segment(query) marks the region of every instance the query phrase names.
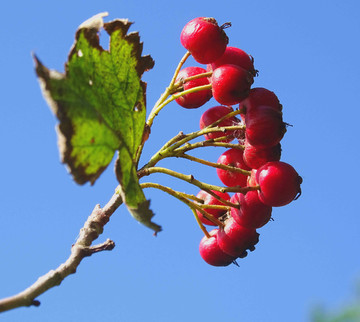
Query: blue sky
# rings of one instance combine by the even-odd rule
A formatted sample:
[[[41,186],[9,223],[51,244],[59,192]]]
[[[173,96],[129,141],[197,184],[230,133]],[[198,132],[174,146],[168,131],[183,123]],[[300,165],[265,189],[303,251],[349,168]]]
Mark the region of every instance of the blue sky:
[[[32,1],[26,2],[3,2],[0,7],[3,14],[2,23],[0,63],[3,76],[0,81],[2,90],[0,139],[2,145],[0,193],[2,223],[0,227],[1,245],[0,297],[10,296],[26,288],[38,278],[65,261],[81,227],[95,205],[107,203],[116,186],[112,163],[93,187],[76,185],[59,160],[54,127],[57,122],[44,101],[35,76],[31,52],[35,52],[47,67],[62,71],[78,25],[96,13],[109,11],[108,19],[125,18],[135,22],[131,30],[140,32],[145,54],[151,54],[155,61],[155,68],[143,75],[148,84],[147,101],[149,110],[166,87],[178,62],[185,52],[179,41],[180,31],[187,21],[197,16],[213,16],[221,23],[231,21],[233,26],[226,30],[232,46],[240,47],[255,58],[255,66],[260,72],[253,86],[268,88],[277,94],[284,108],[284,120],[292,125],[282,142],[282,160],[293,165],[304,179],[302,197],[288,206],[273,209],[274,220],[259,230],[260,240],[256,250],[240,262],[240,267],[215,268],[204,263],[198,253],[198,244],[202,236],[190,210],[177,201],[160,192],[147,190],[146,194],[156,215],[155,219],[165,230],[155,239],[151,231],[135,222],[123,206],[113,215],[100,240],[113,239],[117,246],[112,252],[101,253],[83,261],[76,274],[67,278],[62,284],[39,297],[42,304],[39,308],[21,308],[1,315],[2,321],[155,321],[237,321],[254,322],[309,321],[312,309],[319,304],[335,311],[350,299],[360,276],[358,190],[359,138],[358,127],[360,92],[359,2],[355,0],[343,1],[228,1],[223,3],[208,1],[156,2],[134,1],[63,1],[59,2]],[[173,103],[163,110],[157,119],[143,157],[143,163],[167,140],[182,130],[188,132],[198,129],[198,120],[205,109],[217,103],[213,101],[198,110],[185,110]],[[215,172],[189,163],[172,160],[165,166],[219,184]],[[198,193],[195,188],[157,174],[153,180],[190,193]],[[208,150],[207,157],[215,162],[220,151]]]

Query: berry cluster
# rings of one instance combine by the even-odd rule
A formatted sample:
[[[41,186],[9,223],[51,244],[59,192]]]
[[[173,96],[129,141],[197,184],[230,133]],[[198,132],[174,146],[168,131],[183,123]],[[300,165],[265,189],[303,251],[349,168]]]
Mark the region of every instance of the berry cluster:
[[[177,75],[178,92],[188,91],[176,99],[177,103],[186,108],[197,108],[203,105],[212,97],[220,104],[209,109],[202,114],[200,121],[200,129],[214,129],[205,134],[205,140],[227,144],[235,140],[239,142],[234,144],[219,157],[216,167],[218,177],[225,186],[239,188],[232,196],[225,192],[201,190],[197,196],[197,202],[205,206],[202,211],[196,210],[199,221],[203,224],[218,227],[206,234],[200,242],[200,254],[207,263],[216,266],[226,266],[247,255],[248,250],[253,251],[259,240],[257,229],[263,226],[271,219],[272,208],[286,205],[299,196],[302,179],[290,164],[280,161],[281,153],[280,142],[286,131],[286,123],[283,122],[282,107],[276,95],[271,91],[264,88],[251,88],[257,73],[253,58],[241,49],[228,46],[228,38],[223,30],[227,25],[219,26],[214,18],[199,18],[191,20],[181,32],[181,43],[198,63],[206,64],[206,68],[196,67],[188,67],[181,70]],[[243,130],[233,130],[226,127],[242,125]],[[237,118],[235,114],[241,114],[241,119]]]

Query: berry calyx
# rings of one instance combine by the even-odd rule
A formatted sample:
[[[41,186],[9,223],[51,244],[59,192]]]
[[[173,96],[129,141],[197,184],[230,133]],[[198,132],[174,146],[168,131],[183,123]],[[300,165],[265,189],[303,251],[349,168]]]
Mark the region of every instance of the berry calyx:
[[[240,48],[228,46],[225,51],[223,55],[218,59],[212,63],[207,65],[207,70],[212,71],[219,67],[223,65],[229,64],[236,65],[248,71],[255,77],[257,74],[257,72],[254,67],[254,62],[253,58]]]
[[[241,149],[237,149],[233,148],[226,151],[219,157],[217,163],[249,171],[252,169],[248,167],[244,161],[243,156],[243,152]],[[219,178],[223,184],[229,187],[240,186],[245,187],[247,183],[247,179],[248,175],[247,173],[243,173],[217,168],[216,170]]]
[[[212,93],[215,100],[221,104],[226,105],[234,105],[241,102],[243,100],[249,95],[250,88],[253,83],[253,77],[250,72],[245,69],[235,65],[227,64],[219,67],[214,70],[211,79],[212,89]]]
[[[200,129],[203,129],[217,121],[223,117],[234,111],[232,107],[228,106],[215,106],[210,108],[203,113],[200,119]],[[227,136],[227,138],[221,141],[225,142],[229,142],[233,140],[235,131],[226,131],[226,133],[222,132],[214,132],[208,133],[204,135],[206,140],[214,139],[220,137]],[[231,126],[238,125],[241,121],[234,116],[233,117],[227,118],[222,121],[217,125],[220,127]]]
[[[231,207],[231,215],[238,224],[244,227],[249,228],[257,229],[263,226],[271,219],[272,207],[266,205],[260,201],[257,191],[250,191],[245,194],[239,193],[234,194],[231,198],[230,202],[240,205],[240,208]]]
[[[220,248],[217,241],[217,235],[218,229],[215,229],[209,232],[210,237],[205,236],[201,239],[199,247],[199,251],[201,256],[205,262],[213,266],[227,266],[233,262],[237,258],[223,252]]]
[[[214,18],[199,17],[192,20],[185,25],[181,33],[180,38],[181,43],[191,54],[196,61],[202,64],[206,64],[211,63],[220,58],[225,51],[228,42],[228,38],[223,30]]]
[[[224,204],[206,191],[201,190],[197,195],[197,198],[204,200],[203,204],[206,205],[220,205],[224,206]],[[226,213],[226,209],[224,209],[204,208],[205,211],[212,215],[216,218],[220,217]],[[202,223],[207,225],[216,226],[216,224],[209,220],[204,217],[204,216],[200,211],[196,210],[196,212],[199,218]],[[217,191],[213,191],[216,195],[227,201],[231,200],[230,199],[230,195],[228,193],[224,193]]]
[[[302,179],[296,171],[290,164],[280,161],[276,161],[272,162],[268,162],[257,170],[256,175],[256,180],[260,187],[258,192],[260,201],[269,206],[275,207],[284,206],[300,196]]]
[[[212,96],[212,92],[209,88],[208,90],[203,90],[192,93],[187,94],[180,97],[174,100],[180,105],[185,108],[191,109],[200,107],[208,101]],[[206,69],[199,67],[187,67],[179,71],[176,81],[180,81],[184,80],[189,77],[194,76],[201,74],[206,73]],[[184,83],[182,87],[183,90],[187,90],[196,87],[205,85],[209,85],[210,83],[207,77],[201,77]]]

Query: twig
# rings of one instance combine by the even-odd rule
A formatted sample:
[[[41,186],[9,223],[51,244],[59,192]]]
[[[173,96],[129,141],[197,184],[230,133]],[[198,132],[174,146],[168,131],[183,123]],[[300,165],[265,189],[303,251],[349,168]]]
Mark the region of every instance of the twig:
[[[57,268],[40,277],[35,283],[23,291],[13,296],[0,300],[0,312],[7,311],[16,308],[26,306],[39,306],[40,302],[36,298],[51,288],[60,285],[63,280],[70,274],[74,274],[81,261],[86,257],[88,257],[95,253],[107,250],[111,250],[115,247],[115,243],[108,238],[104,243],[92,246],[90,245],[102,234],[104,226],[109,222],[111,216],[122,203],[121,195],[115,193],[107,204],[102,208],[97,204],[88,218],[80,232],[78,239],[71,248],[71,254],[67,260]]]

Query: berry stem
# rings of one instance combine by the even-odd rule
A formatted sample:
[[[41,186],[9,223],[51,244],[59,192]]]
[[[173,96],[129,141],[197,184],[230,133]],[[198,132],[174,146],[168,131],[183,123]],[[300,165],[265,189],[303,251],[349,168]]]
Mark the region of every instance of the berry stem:
[[[163,146],[159,151],[163,151],[165,150],[173,144],[186,137],[186,136],[182,131],[180,132],[166,143]]]
[[[231,207],[230,206],[222,205],[210,205],[200,204],[201,209],[202,208],[209,209],[216,209],[223,210],[227,211],[231,209]]]
[[[177,77],[179,72],[186,61],[191,54],[189,51],[187,51],[182,58],[179,63],[174,73],[173,78],[172,78],[170,83],[169,88],[172,88],[175,83]]]
[[[232,23],[230,22],[226,22],[220,26],[221,30],[222,28],[223,30],[228,28],[232,26]]]
[[[174,84],[171,90],[171,94],[175,93],[180,90],[181,87],[186,83],[190,81],[195,80],[200,78],[209,77],[211,76],[213,72],[211,71],[212,72],[208,72],[199,74],[192,76],[186,78],[181,80]]]
[[[184,158],[204,165],[216,168],[218,168],[226,170],[243,174],[247,176],[249,176],[251,175],[251,171],[249,171],[239,168],[231,166],[218,163],[211,162],[203,159],[188,155],[189,154],[182,153],[180,153],[175,156],[177,157]]]
[[[140,172],[143,170],[154,166],[161,160],[168,157],[174,157],[178,153],[183,153],[190,150],[201,147],[208,146],[219,146],[227,148],[231,148],[244,149],[244,145],[226,143],[224,142],[217,142],[224,139],[224,137],[198,142],[191,144],[186,144],[187,142],[200,136],[206,133],[216,132],[220,131],[225,132],[228,130],[241,130],[245,127],[242,125],[240,126],[219,127],[211,128],[206,128],[189,134],[185,134],[181,132],[164,144],[164,146],[150,158],[149,162],[145,165],[139,170]],[[184,143],[186,146],[181,147]]]
[[[191,209],[200,228],[203,232],[207,238],[210,238],[211,237],[207,230],[199,218],[197,212],[196,214],[196,210],[192,208],[193,209]]]
[[[146,165],[144,165],[140,171],[145,168],[154,166],[161,160],[167,157],[169,157],[163,153],[167,150],[172,145],[187,136],[182,133],[184,132],[179,132],[179,133],[163,145],[150,159]]]
[[[225,140],[223,139],[227,137],[219,137],[221,138],[212,139],[185,145],[185,146],[175,149],[174,152],[178,152],[183,153],[197,148],[210,146],[213,147],[222,147],[231,149],[232,148],[243,150],[244,150],[244,145],[227,143],[225,142],[216,142],[219,140]]]
[[[139,171],[138,172],[138,177],[139,179],[145,176],[147,176],[153,173],[162,173],[179,179],[194,185],[201,189],[206,191],[224,204],[229,206],[234,207],[234,204],[223,199],[218,196],[211,191],[212,190],[223,192],[239,192],[244,194],[249,191],[258,190],[261,188],[259,186],[247,187],[242,187],[238,186],[232,187],[223,187],[215,185],[205,183],[195,179],[193,175],[186,175],[166,168],[160,167],[152,167],[150,168],[145,168]]]
[[[153,108],[150,113],[146,122],[146,125],[149,131],[150,132],[154,119],[158,114],[162,108],[167,104],[162,105],[166,100],[171,93],[178,74],[181,68],[189,56],[191,55],[190,52],[186,52],[185,54],[180,61],[176,69],[169,85],[161,96],[155,104]],[[145,141],[139,145],[135,160],[135,164],[138,164],[145,142]],[[163,106],[159,109],[159,105]]]
[[[245,125],[235,125],[237,126],[233,126],[217,127],[219,126],[213,127],[207,127],[201,130],[187,134],[184,138],[180,140],[173,145],[171,147],[171,151],[173,151],[189,141],[205,134],[215,132],[224,132],[234,130],[243,130],[245,129]]]
[[[157,116],[161,109],[161,108],[165,106],[167,104],[163,105],[163,104],[166,100],[169,95],[170,95],[178,74],[183,65],[189,56],[191,55],[190,52],[186,52],[185,54],[180,61],[176,69],[168,87],[166,88],[165,92],[161,95],[159,99],[155,104],[152,110],[149,115],[149,116],[147,120],[147,124],[151,127],[153,123],[154,118]],[[160,108],[159,110],[159,106],[163,106]]]
[[[221,227],[223,227],[223,223],[221,222],[216,218],[212,215],[207,212],[203,209],[202,205],[195,203],[188,199],[187,198],[188,195],[178,191],[173,190],[172,188],[155,183],[149,182],[145,182],[147,183],[142,183],[140,184],[141,188],[153,188],[158,189],[167,193],[176,198],[184,203],[193,210],[197,210],[203,214],[205,218],[209,220],[215,224]],[[196,217],[199,224],[199,220],[200,221],[196,213]]]
[[[236,110],[232,112],[231,112],[224,116],[220,118],[216,121],[204,128],[211,128],[216,126],[226,119],[227,119],[240,114],[241,112],[240,110]],[[245,125],[243,125],[244,127],[244,131],[245,129]]]
[[[171,95],[171,97],[167,99],[160,104],[154,109],[150,112],[155,114],[154,117],[160,112],[162,108],[163,108],[168,104],[178,98],[185,95],[203,90],[207,90],[212,88],[212,85],[210,84],[206,85],[204,85],[191,88],[187,90],[179,92],[176,93]],[[150,127],[152,124],[149,124],[149,120],[147,123]]]

